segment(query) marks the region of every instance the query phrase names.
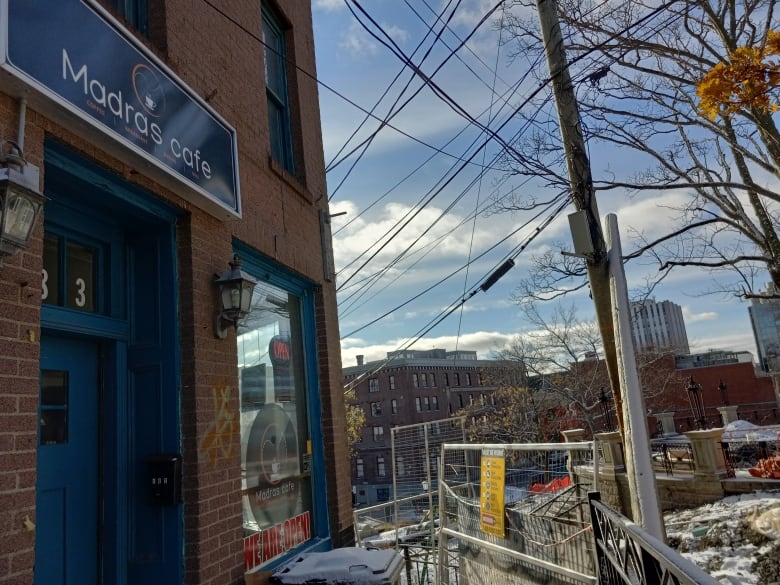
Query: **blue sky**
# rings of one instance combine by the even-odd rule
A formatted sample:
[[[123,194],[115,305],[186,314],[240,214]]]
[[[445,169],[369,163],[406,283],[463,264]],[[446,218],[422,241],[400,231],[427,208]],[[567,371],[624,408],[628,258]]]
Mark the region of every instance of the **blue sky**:
[[[358,353],[375,360],[413,340],[455,302],[467,295],[540,227],[542,221],[523,214],[486,215],[483,210],[491,198],[516,190],[544,198],[544,186],[491,169],[480,175],[483,166],[492,167],[499,146],[420,82],[391,50],[367,33],[341,0],[313,0],[318,78],[358,107],[320,86],[321,116],[332,214],[347,213],[333,218],[334,250],[337,265],[343,364],[352,366]],[[529,67],[521,58],[509,62],[506,45],[499,46],[498,9],[451,59],[445,58],[495,5],[495,1],[463,0],[436,43],[425,23],[434,24],[434,12],[459,3],[436,0],[361,0],[362,18],[381,37],[382,31],[433,80],[447,97],[483,124],[497,129],[506,140],[518,129],[508,113],[539,83],[531,77],[509,94]],[[571,240],[566,214],[575,211],[572,205],[562,212],[515,259],[516,266],[487,292],[478,292],[413,344],[414,348],[476,349],[482,358],[531,328],[510,298],[534,254]],[[714,288],[711,274],[692,268],[675,271],[655,291],[655,298],[681,304],[692,352],[713,348],[747,350],[756,355],[746,302],[703,293]],[[649,236],[661,234],[670,221],[671,207],[685,195],[672,192],[650,198],[615,192],[598,193],[599,212],[617,214],[624,253],[632,251],[636,229]],[[594,178],[617,169],[628,171],[637,163],[624,153],[590,153]],[[641,261],[627,265],[628,290],[637,290],[657,268]],[[593,319],[593,308],[586,292],[577,292],[566,303],[575,302],[581,319]],[[380,252],[374,247],[384,234],[394,232],[398,220],[417,212],[397,237]],[[366,110],[381,118],[411,97],[409,103],[384,126],[374,117],[364,122]],[[557,133],[557,122],[549,117],[540,123]],[[360,145],[374,134],[365,151]]]

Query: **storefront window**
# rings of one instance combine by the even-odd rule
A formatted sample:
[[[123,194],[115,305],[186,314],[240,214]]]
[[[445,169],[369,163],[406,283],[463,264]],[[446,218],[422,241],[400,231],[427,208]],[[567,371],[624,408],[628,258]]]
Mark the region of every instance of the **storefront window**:
[[[312,537],[311,443],[307,413],[301,301],[299,297],[279,288],[260,282],[255,289],[251,311],[238,328],[237,344],[241,408],[242,486],[246,563],[248,569],[261,565],[291,550]]]

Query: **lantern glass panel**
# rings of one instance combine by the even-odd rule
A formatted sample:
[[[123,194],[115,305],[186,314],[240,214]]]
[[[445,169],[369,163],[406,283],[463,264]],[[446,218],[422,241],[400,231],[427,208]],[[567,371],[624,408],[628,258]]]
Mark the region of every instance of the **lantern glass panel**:
[[[222,306],[225,311],[230,311],[238,308],[238,297],[237,284],[231,281],[221,284],[221,292]]]
[[[254,287],[254,283],[245,281],[242,283],[241,300],[240,306],[242,314],[245,314],[249,312]]]
[[[5,215],[3,219],[3,232],[10,238],[21,242],[25,242],[29,239],[35,218],[35,205],[27,198],[11,189],[9,189],[8,195],[8,202],[6,206]]]

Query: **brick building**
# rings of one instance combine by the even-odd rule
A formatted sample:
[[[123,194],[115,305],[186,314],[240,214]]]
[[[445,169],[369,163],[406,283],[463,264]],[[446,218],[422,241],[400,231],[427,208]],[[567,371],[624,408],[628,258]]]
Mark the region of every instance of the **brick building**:
[[[353,445],[354,453],[351,474],[357,504],[371,504],[392,498],[392,470],[391,427],[444,420],[472,402],[489,400],[499,383],[511,381],[520,386],[525,385],[525,379],[517,365],[504,361],[478,359],[475,351],[465,350],[451,351],[434,349],[429,350],[405,350],[387,353],[387,360],[366,362],[359,355],[357,365],[343,367],[345,387],[354,389],[354,398],[350,401],[364,410],[365,418],[361,441]],[[431,437],[433,444],[438,434],[434,425]]]
[[[0,519],[0,584],[242,584],[245,569],[270,569],[301,551],[324,550],[352,542],[350,492],[336,305],[309,1],[215,2],[116,0],[1,0],[0,5],[0,216]],[[256,280],[251,306],[242,302]]]
[[[696,429],[698,413],[694,411],[690,398],[690,389],[700,394],[704,418],[708,427],[722,426],[725,418],[746,420],[758,425],[770,425],[780,423],[780,393],[773,377],[760,370],[749,352],[739,351],[710,350],[702,353],[676,355],[669,353],[658,356],[640,370],[640,381],[643,385],[645,406],[648,410],[648,423],[651,434],[683,432]],[[609,430],[600,410],[595,422],[597,431]],[[728,415],[723,412],[723,407],[730,407]],[[613,429],[616,420],[613,416],[610,421]],[[610,408],[615,409],[610,400]]]
[[[686,431],[695,428],[695,422],[691,413],[690,402],[687,395],[691,378],[700,389],[707,422],[712,426],[717,426],[723,423],[723,416],[719,408],[726,406],[734,406],[734,416],[741,420],[746,420],[758,425],[777,424],[780,420],[780,398],[773,377],[760,370],[753,362],[750,352],[729,352],[713,350],[703,353],[676,357],[675,366],[680,378],[679,386],[668,394],[675,400],[667,410],[675,412],[675,423],[678,431]]]

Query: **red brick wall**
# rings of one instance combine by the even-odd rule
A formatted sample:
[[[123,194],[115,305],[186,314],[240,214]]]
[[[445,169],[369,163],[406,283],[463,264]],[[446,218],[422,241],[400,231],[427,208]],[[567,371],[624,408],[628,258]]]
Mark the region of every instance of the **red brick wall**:
[[[3,258],[0,270],[0,583],[31,583],[35,532],[27,529],[26,521],[35,522],[35,495],[38,394],[39,325],[41,290],[41,277],[42,229],[39,225],[29,249],[14,256]],[[18,109],[16,102],[0,94],[0,138],[16,140]],[[33,144],[25,153],[33,163],[40,160],[40,153]]]
[[[211,585],[243,582],[239,433],[237,427],[226,455],[213,462],[199,447],[215,418],[214,389],[228,386],[231,411],[239,413],[235,336],[220,341],[211,334],[214,301],[213,275],[226,269],[234,237],[320,287],[316,296],[317,346],[329,497],[330,529],[337,543],[351,542],[351,506],[348,451],[346,446],[339,338],[334,284],[324,281],[319,229],[319,210],[328,208],[316,84],[309,75],[295,71],[289,83],[298,95],[293,102],[297,174],[292,178],[270,162],[263,71],[263,55],[260,5],[256,2],[213,3],[219,10],[196,0],[167,0],[160,20],[153,22],[155,52],[166,57],[167,64],[237,130],[240,177],[244,219],[227,222],[218,221],[144,175],[144,170],[121,162],[28,107],[25,152],[30,161],[43,168],[43,137],[53,135],[91,159],[178,206],[183,211],[177,231],[181,357],[181,404],[184,465],[185,583]],[[7,260],[0,272],[0,528],[0,584],[32,584],[34,533],[23,528],[26,515],[35,521],[35,457],[37,422],[40,283],[42,230],[39,225],[36,241],[27,252]],[[309,0],[287,0],[276,7],[290,25],[288,52],[297,65],[314,75],[315,69]],[[0,92],[0,139],[15,137],[19,104]]]

